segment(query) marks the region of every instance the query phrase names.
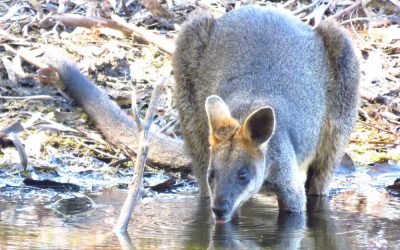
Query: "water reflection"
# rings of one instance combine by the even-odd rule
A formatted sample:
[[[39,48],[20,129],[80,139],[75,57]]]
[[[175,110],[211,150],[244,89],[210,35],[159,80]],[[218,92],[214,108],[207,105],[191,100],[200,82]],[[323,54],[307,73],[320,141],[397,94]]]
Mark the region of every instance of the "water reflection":
[[[261,194],[252,199],[241,208],[239,219],[227,224],[215,224],[212,220],[208,203],[193,194],[165,194],[143,200],[135,212],[133,221],[129,229],[128,235],[115,235],[112,230],[127,192],[115,189],[108,189],[101,192],[88,194],[95,204],[90,210],[75,214],[64,214],[55,212],[49,205],[54,202],[55,193],[44,194],[28,190],[4,190],[0,191],[0,235],[1,249],[30,249],[34,248],[67,249],[91,249],[95,248],[122,249],[327,249],[368,249],[387,248],[394,249],[400,245],[399,225],[400,217],[400,199],[386,194],[383,190],[375,189],[364,192],[360,190],[342,190],[330,198],[308,197],[307,213],[279,213],[275,197]]]
[[[266,214],[261,213],[263,208],[265,212],[266,205],[263,201],[271,202],[271,199],[263,199],[261,198],[253,200],[242,209],[239,224],[229,223],[224,225],[216,224],[212,224],[210,232],[211,235],[208,249],[314,249],[354,249],[351,245],[347,243],[347,240],[339,235],[340,229],[338,222],[332,219],[332,214],[329,205],[329,198],[309,197],[307,213],[296,213],[276,212],[276,209],[267,209]]]

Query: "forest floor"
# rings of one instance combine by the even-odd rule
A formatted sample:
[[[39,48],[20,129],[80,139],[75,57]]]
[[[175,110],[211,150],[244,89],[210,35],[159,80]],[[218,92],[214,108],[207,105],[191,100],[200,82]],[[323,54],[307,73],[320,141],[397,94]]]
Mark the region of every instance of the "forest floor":
[[[139,110],[142,118],[146,110],[154,84],[162,76],[169,76],[168,89],[161,97],[162,103],[157,109],[157,116],[153,125],[161,132],[175,138],[181,136],[178,118],[171,92],[172,84],[170,50],[182,24],[193,10],[201,8],[211,12],[217,17],[251,2],[263,6],[273,6],[288,9],[308,24],[315,26],[328,18],[335,19],[349,31],[358,50],[361,65],[360,104],[356,126],[346,151],[357,167],[369,165],[393,168],[400,165],[400,6],[398,1],[392,0],[351,1],[347,0],[328,1],[318,0],[309,3],[293,0],[282,2],[216,0],[208,1],[167,1],[161,5],[156,1],[81,1],[77,0],[63,1],[10,1],[0,1],[0,178],[0,187],[10,185],[18,186],[25,177],[47,179],[62,176],[62,180],[73,183],[73,177],[90,176],[99,181],[98,185],[124,185],[131,175],[129,158],[120,149],[112,147],[104,140],[83,111],[53,84],[41,76],[41,72],[28,58],[39,59],[45,47],[50,45],[64,49],[90,79],[109,94],[110,98],[129,114],[131,105],[130,93],[133,85],[136,90]],[[137,33],[133,36],[110,20],[124,21],[145,30],[145,34]],[[162,182],[171,176],[192,178],[187,173],[175,172],[161,178]],[[147,168],[147,175],[158,175],[159,169]],[[147,39],[147,33],[155,39]]]

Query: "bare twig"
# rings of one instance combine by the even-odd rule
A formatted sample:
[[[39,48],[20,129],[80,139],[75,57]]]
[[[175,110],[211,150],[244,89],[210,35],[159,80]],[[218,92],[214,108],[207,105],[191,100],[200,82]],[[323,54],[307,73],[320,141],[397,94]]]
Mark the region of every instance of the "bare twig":
[[[293,11],[292,13],[295,15],[297,15],[305,11],[314,7],[320,3],[322,1],[320,0],[314,0],[312,3],[303,7]]]
[[[131,13],[128,8],[127,3],[126,5],[125,0],[122,0],[121,3],[121,8],[122,8],[124,12],[126,17],[131,17]]]
[[[162,7],[160,3],[156,0],[139,0],[138,2],[141,4],[153,14],[153,15],[166,18],[170,18],[171,16],[171,15],[167,10]]]
[[[18,50],[18,51],[14,49],[10,46],[6,44],[3,44],[3,46],[7,52],[9,52],[15,55],[18,55],[23,59],[29,63],[39,68],[45,68],[48,66],[39,60],[36,58],[31,56],[26,50],[22,49]]]
[[[372,127],[381,131],[387,132],[388,133],[396,135],[395,134],[394,132],[393,134],[393,132],[379,127],[370,123],[365,122],[358,119],[357,122],[359,122],[368,126]]]
[[[123,232],[121,233],[116,233],[122,250],[130,250],[135,249],[135,248],[131,239],[128,233],[127,232]]]
[[[136,91],[133,87],[131,93],[131,104],[132,114],[136,123],[138,130],[141,131],[143,129],[141,120],[140,119],[137,104]]]
[[[4,129],[0,131],[0,139],[4,138],[5,137],[9,138],[13,143],[18,153],[20,160],[21,164],[26,171],[27,167],[28,162],[27,157],[24,146],[19,139],[17,135],[20,132],[24,131],[24,127],[19,123],[17,122]]]
[[[46,100],[61,101],[63,102],[64,100],[47,95],[43,95],[25,96],[1,96],[0,94],[0,99],[11,100],[22,100],[26,101],[31,100]]]
[[[362,2],[362,0],[358,0],[358,1],[348,7],[337,13],[325,19],[323,22],[328,22],[333,20],[337,20],[344,15],[351,13],[352,11],[360,6]]]
[[[127,29],[131,30],[135,36],[136,41],[138,37],[139,38],[138,42],[150,43],[154,44],[156,46],[162,51],[168,54],[173,54],[173,53],[175,49],[175,44],[172,42],[161,36],[155,34],[147,30],[140,27],[134,26],[136,25],[126,23],[122,18],[116,15],[112,15],[111,18],[115,21],[119,23],[119,25],[123,26]]]
[[[387,97],[377,94],[371,92],[363,89],[360,89],[360,96],[364,99],[371,103],[375,102],[387,105],[388,103],[389,105],[390,101]]]
[[[396,146],[400,145],[399,143],[395,142],[391,142],[377,141],[355,140],[350,140],[350,143],[359,143],[366,144],[364,143],[375,145],[391,145]]]
[[[367,121],[371,120],[371,119],[367,112],[361,108],[360,107],[356,110],[358,110],[359,115]]]
[[[146,115],[142,128],[140,132],[140,140],[138,154],[136,160],[135,166],[136,172],[132,179],[127,197],[121,210],[121,212],[114,230],[119,233],[126,232],[131,217],[135,207],[138,200],[141,196],[142,192],[142,183],[144,170],[144,166],[146,161],[147,155],[149,148],[149,132],[150,128],[158,102],[159,98],[164,87],[165,86],[166,78],[163,78],[155,87],[152,96]]]
[[[172,54],[175,48],[174,44],[170,41],[159,35],[157,35],[143,28],[138,27],[132,24],[128,24],[120,17],[116,15],[112,15],[112,19],[107,19],[95,17],[91,17],[72,15],[65,15],[61,16],[53,16],[49,17],[50,20],[62,22],[64,25],[68,25],[78,27],[92,28],[95,27],[105,27],[121,31],[124,35],[129,37],[134,34],[136,42],[145,43],[152,43],[163,51],[169,54]]]
[[[28,161],[24,146],[16,134],[12,132],[12,133],[9,134],[8,137],[13,143],[18,153],[20,160],[22,167],[23,165],[24,170],[28,169],[27,168]]]
[[[59,21],[65,25],[77,27],[93,28],[94,27],[104,27],[113,29],[121,31],[125,36],[129,36],[132,35],[132,31],[121,25],[117,22],[113,20],[96,17],[92,17],[75,15],[59,15],[55,16],[50,16],[48,17],[50,21],[54,21],[55,22]]]
[[[284,4],[282,6],[283,8],[287,8],[288,7],[297,1],[298,0],[290,0],[288,1]]]
[[[18,122],[7,127],[0,131],[0,139],[4,138],[5,137],[9,134],[12,133],[16,134],[20,132],[24,131],[24,127]]]

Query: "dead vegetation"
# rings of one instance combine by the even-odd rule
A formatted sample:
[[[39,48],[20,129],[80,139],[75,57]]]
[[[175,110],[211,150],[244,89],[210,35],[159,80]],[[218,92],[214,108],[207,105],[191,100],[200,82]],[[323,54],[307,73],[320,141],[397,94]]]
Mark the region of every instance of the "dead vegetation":
[[[246,4],[257,4],[263,6],[275,6],[288,9],[314,27],[326,19],[336,19],[348,29],[360,51],[360,58],[362,63],[361,102],[356,130],[353,134],[348,149],[349,154],[357,164],[387,163],[400,164],[400,2],[393,0],[350,1],[344,0],[315,0],[311,2],[292,0],[285,2],[214,0],[210,1],[74,1],[51,1],[31,0],[27,1],[0,1],[0,82],[0,144],[0,176],[19,176],[20,170],[26,169],[29,176],[33,170],[40,175],[49,171],[64,171],[65,164],[53,160],[85,156],[88,164],[82,163],[80,171],[84,172],[88,169],[94,169],[100,173],[111,172],[118,176],[125,165],[130,165],[128,155],[120,148],[113,147],[104,140],[83,111],[68,97],[53,71],[46,69],[42,56],[49,45],[61,48],[71,56],[85,75],[108,93],[112,100],[129,113],[132,104],[131,93],[132,86],[137,89],[137,103],[139,116],[143,117],[147,109],[154,83],[171,71],[170,55],[174,49],[174,40],[188,14],[197,8],[205,9],[218,16]],[[161,95],[154,123],[155,131],[180,139],[179,124],[171,93],[173,79],[170,75],[166,92]]]

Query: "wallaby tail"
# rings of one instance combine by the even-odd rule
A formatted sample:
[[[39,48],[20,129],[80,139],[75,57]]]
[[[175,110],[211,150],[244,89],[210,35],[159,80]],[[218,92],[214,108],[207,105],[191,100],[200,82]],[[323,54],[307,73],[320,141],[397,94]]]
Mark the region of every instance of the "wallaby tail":
[[[331,177],[333,169],[339,162],[343,154],[344,147],[347,143],[355,123],[357,113],[358,95],[359,73],[359,64],[355,50],[346,31],[335,22],[327,22],[318,26],[315,31],[321,38],[324,44],[328,61],[330,72],[330,84],[326,93],[326,114],[322,131],[321,131],[317,148],[317,154],[310,166],[306,186],[309,194],[323,195],[327,193],[329,181]]]
[[[57,70],[66,89],[66,92],[86,111],[97,127],[105,137],[107,141],[117,146],[127,146],[136,153],[138,146],[138,136],[136,124],[112,101],[109,98],[106,93],[93,84],[90,80],[81,73],[75,64],[58,50],[51,50],[51,52],[47,52],[45,60],[48,64]],[[185,155],[182,141],[173,139],[161,134],[151,133],[150,146],[148,157],[149,163],[159,166],[174,168],[189,167],[190,162],[189,158]]]

